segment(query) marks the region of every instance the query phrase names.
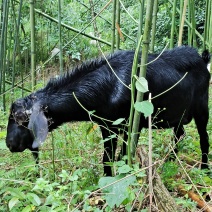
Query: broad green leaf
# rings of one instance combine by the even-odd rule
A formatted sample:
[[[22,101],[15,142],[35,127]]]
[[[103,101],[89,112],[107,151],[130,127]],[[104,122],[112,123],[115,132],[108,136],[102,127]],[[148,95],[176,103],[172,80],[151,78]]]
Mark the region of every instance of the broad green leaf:
[[[139,112],[143,113],[145,117],[145,118],[149,116],[153,113],[154,108],[152,103],[148,101],[143,101],[141,102],[136,102],[134,105],[135,109]]]
[[[148,88],[148,83],[146,79],[143,77],[139,77],[137,80],[135,86],[136,84],[136,89],[141,92],[144,93],[150,90]]]
[[[28,193],[27,196],[27,197],[33,205],[38,206],[41,204],[41,200],[40,199],[36,194],[32,193]]]
[[[78,180],[78,176],[76,175],[72,175],[74,176],[70,176],[69,179],[69,180],[73,182],[73,181],[77,181]]]
[[[30,212],[34,211],[35,207],[31,205],[27,205],[21,212]]]
[[[127,189],[130,184],[134,183],[135,179],[136,180],[135,176],[131,176],[123,179],[123,180],[118,179],[121,177],[120,176],[116,176],[116,177],[101,177],[98,184],[100,188],[102,188],[110,184],[113,184],[103,189],[103,192],[106,193],[105,196],[106,201],[110,208],[112,208],[116,205],[118,208],[122,202],[127,198],[128,198],[130,194],[129,193],[128,189]],[[119,181],[117,180],[121,180]]]
[[[113,125],[118,125],[124,121],[126,119],[122,118],[120,118],[118,119],[111,124]]]
[[[125,174],[130,172],[131,170],[130,166],[125,164],[125,165],[122,166],[118,168],[118,173],[121,174]]]
[[[22,200],[25,199],[25,194],[23,192],[16,188],[8,188],[8,190],[13,197],[16,197]]]
[[[124,164],[125,166],[125,162],[121,160],[122,161],[119,161],[115,162],[115,165],[119,167],[123,166]]]
[[[15,197],[13,197],[9,202],[9,204],[8,205],[10,210],[19,202],[19,198]]]

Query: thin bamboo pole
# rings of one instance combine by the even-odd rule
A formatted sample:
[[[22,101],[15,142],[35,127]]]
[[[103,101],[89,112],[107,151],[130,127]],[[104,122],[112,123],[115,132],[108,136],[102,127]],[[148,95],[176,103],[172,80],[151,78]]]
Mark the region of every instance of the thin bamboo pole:
[[[0,68],[1,72],[0,79],[0,92],[2,95],[3,110],[5,111],[6,109],[5,92],[5,78],[6,60],[6,54],[7,36],[8,19],[9,7],[9,2],[8,0],[4,0],[2,10],[2,24],[1,35],[0,58]]]
[[[181,46],[182,44],[183,31],[185,19],[187,6],[188,2],[188,0],[185,0],[184,3],[182,16],[180,26],[179,33],[178,46]]]
[[[172,17],[171,33],[170,42],[170,48],[173,48],[174,46],[174,36],[175,24],[176,10],[177,0],[174,0],[173,6]]]
[[[188,27],[188,34],[187,32],[188,41],[187,42],[190,47],[192,44],[192,28]],[[191,6],[192,3],[191,0],[187,0],[189,1],[188,4],[189,4],[188,9],[188,20],[191,24],[192,23],[191,20],[192,11]]]
[[[119,0],[117,0],[116,11],[116,24],[119,28],[120,26],[120,4]],[[116,48],[117,50],[120,49],[120,37],[119,33],[116,33]]]
[[[138,43],[142,34],[143,24],[144,10],[144,1],[146,0],[141,0],[140,5],[139,20],[138,30],[137,43]]]
[[[62,41],[62,35],[61,20],[61,0],[58,0],[58,22],[59,38],[59,47],[60,51],[59,53],[60,69],[60,74],[64,73],[63,72],[63,51],[61,50],[63,50],[62,46],[63,48]]]
[[[147,4],[144,32],[143,39],[142,55],[140,69],[139,77],[146,77],[146,73],[148,54],[149,44],[151,28],[152,18],[152,14],[153,10],[154,0],[149,0]],[[137,144],[138,138],[138,134],[140,119],[140,113],[136,111],[134,111],[134,115],[132,128],[131,143],[131,152],[134,157],[135,153],[135,149]],[[137,94],[136,98],[136,102],[142,102],[143,100],[143,93],[142,93],[138,91]]]
[[[21,13],[22,6],[23,0],[20,0],[19,9],[17,21],[17,22],[16,24],[15,10],[13,14],[15,22],[15,29],[16,29],[14,33],[14,42],[13,51],[12,66],[13,73],[12,74],[12,87],[14,87],[15,81],[15,75],[16,67],[15,69],[16,63],[16,59],[17,49],[19,41],[19,31],[20,27]],[[14,5],[13,6],[14,8]]]
[[[111,43],[104,40],[91,35],[85,33],[81,30],[76,29],[66,24],[62,23],[61,22],[61,26],[65,27],[65,28],[77,33],[89,38],[94,39],[92,40],[96,40],[100,42],[109,46],[113,45]],[[35,8],[35,12],[52,21],[56,23],[58,23],[58,20],[40,11],[36,9]]]
[[[195,33],[201,41],[204,41],[204,37],[195,29]],[[191,28],[192,28],[192,24],[185,18],[185,23]],[[180,14],[180,10],[177,8],[176,7],[176,11]],[[170,4],[174,5],[172,4],[174,3],[170,0],[168,0]],[[206,40],[206,45],[209,45],[208,40]]]
[[[207,34],[209,34],[208,38],[209,48],[210,52],[212,52],[212,27],[209,27],[209,33]],[[209,11],[210,15],[209,22],[209,26],[212,26],[212,13],[211,15],[212,11],[212,3],[210,0],[210,7],[209,5],[210,10]]]
[[[209,0],[206,0],[206,8],[205,17],[204,30],[204,34],[203,45],[203,49],[206,49],[206,41],[208,36],[207,35],[208,30],[209,31],[208,29],[209,27],[208,28],[209,24],[209,19],[210,21],[209,17],[210,18],[208,14],[209,14]]]
[[[31,34],[31,82],[32,90],[33,92],[36,84],[36,73],[35,69],[36,71],[35,58],[35,21],[34,4],[34,0],[30,0],[30,18]]]
[[[197,41],[195,31],[196,27],[195,14],[195,7],[194,0],[190,0],[190,6],[189,4],[191,13],[191,17],[192,29],[191,27],[192,31],[191,29],[192,33],[192,45],[195,47],[197,47]]]
[[[129,35],[122,31],[122,34],[129,39],[134,42],[135,42],[134,38],[130,37]],[[99,18],[100,18],[110,25],[112,25],[112,23],[111,22],[100,15],[99,14]],[[79,0],[76,1],[86,8],[90,10],[92,8],[90,8],[85,4],[84,3],[79,1]],[[94,8],[95,4],[93,4],[92,9]],[[120,1],[119,2],[120,4]]]
[[[153,53],[154,51],[155,38],[156,34],[156,22],[157,18],[158,4],[158,0],[155,0],[154,3],[153,11],[152,22],[152,34],[150,46],[150,53]]]
[[[115,33],[116,27],[115,29],[116,15],[116,0],[113,0],[113,9],[112,24],[112,39],[111,52],[113,53],[114,52],[115,42]]]

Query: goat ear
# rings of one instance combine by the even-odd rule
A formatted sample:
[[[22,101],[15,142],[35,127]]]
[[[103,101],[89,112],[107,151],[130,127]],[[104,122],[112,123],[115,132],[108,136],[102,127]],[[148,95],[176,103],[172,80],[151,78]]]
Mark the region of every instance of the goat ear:
[[[48,122],[40,105],[39,104],[35,104],[32,109],[32,113],[30,116],[29,124],[28,125],[28,129],[31,130],[34,137],[34,140],[32,146],[33,149],[38,148],[45,140],[47,136],[48,132]]]

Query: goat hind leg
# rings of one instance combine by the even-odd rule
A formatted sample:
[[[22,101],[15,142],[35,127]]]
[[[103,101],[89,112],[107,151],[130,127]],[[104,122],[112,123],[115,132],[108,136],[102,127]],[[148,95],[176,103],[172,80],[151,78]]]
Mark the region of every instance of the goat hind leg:
[[[199,112],[199,113],[194,116],[196,117],[194,117],[197,128],[200,138],[200,144],[202,155],[202,160],[201,169],[207,169],[208,167],[208,162],[209,144],[209,137],[207,131],[207,125],[209,116],[208,113],[208,107],[205,107],[205,111],[204,109],[198,110],[202,112]]]

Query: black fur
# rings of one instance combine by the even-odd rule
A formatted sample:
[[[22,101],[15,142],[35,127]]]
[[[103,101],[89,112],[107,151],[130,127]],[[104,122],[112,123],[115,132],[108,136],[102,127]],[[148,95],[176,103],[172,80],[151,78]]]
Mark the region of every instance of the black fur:
[[[38,150],[40,144],[44,142],[48,132],[53,130],[63,123],[73,121],[89,121],[89,115],[79,104],[76,99],[89,111],[94,111],[97,116],[113,121],[119,118],[124,118],[128,120],[131,102],[131,92],[125,85],[129,86],[131,82],[131,72],[134,54],[134,51],[119,51],[114,54],[107,57],[108,61],[113,69],[112,72],[105,59],[96,59],[90,62],[85,63],[57,79],[53,79],[42,89],[24,98],[18,100],[11,105],[11,112],[8,124],[6,142],[9,149],[13,152],[23,151],[27,148],[31,150]],[[159,121],[155,126],[159,128],[173,128],[176,136],[176,142],[184,133],[183,125],[188,124],[194,117],[200,137],[200,141],[202,154],[202,168],[207,168],[209,145],[206,128],[209,116],[208,105],[208,92],[210,75],[207,69],[207,64],[210,59],[209,54],[206,50],[201,57],[194,48],[185,46],[166,51],[158,58],[158,54],[149,54],[148,61],[151,62],[147,67],[147,78],[149,85],[149,89],[153,97],[163,92],[168,89],[176,83],[188,72],[185,78],[171,90],[153,100],[154,108],[153,117],[159,108],[167,108],[156,116],[156,120],[163,120],[163,122]],[[105,150],[103,160],[104,164],[113,158],[116,147],[116,137],[104,143]],[[118,133],[118,129],[111,125],[111,123],[94,117],[92,117],[93,121],[107,127],[113,132]],[[147,126],[147,120],[142,115],[140,123],[140,129]],[[103,138],[107,138],[110,134],[108,130],[101,126]],[[109,166],[104,165],[104,171],[106,175],[111,175],[111,170]],[[149,93],[145,93],[144,98],[147,99]]]

